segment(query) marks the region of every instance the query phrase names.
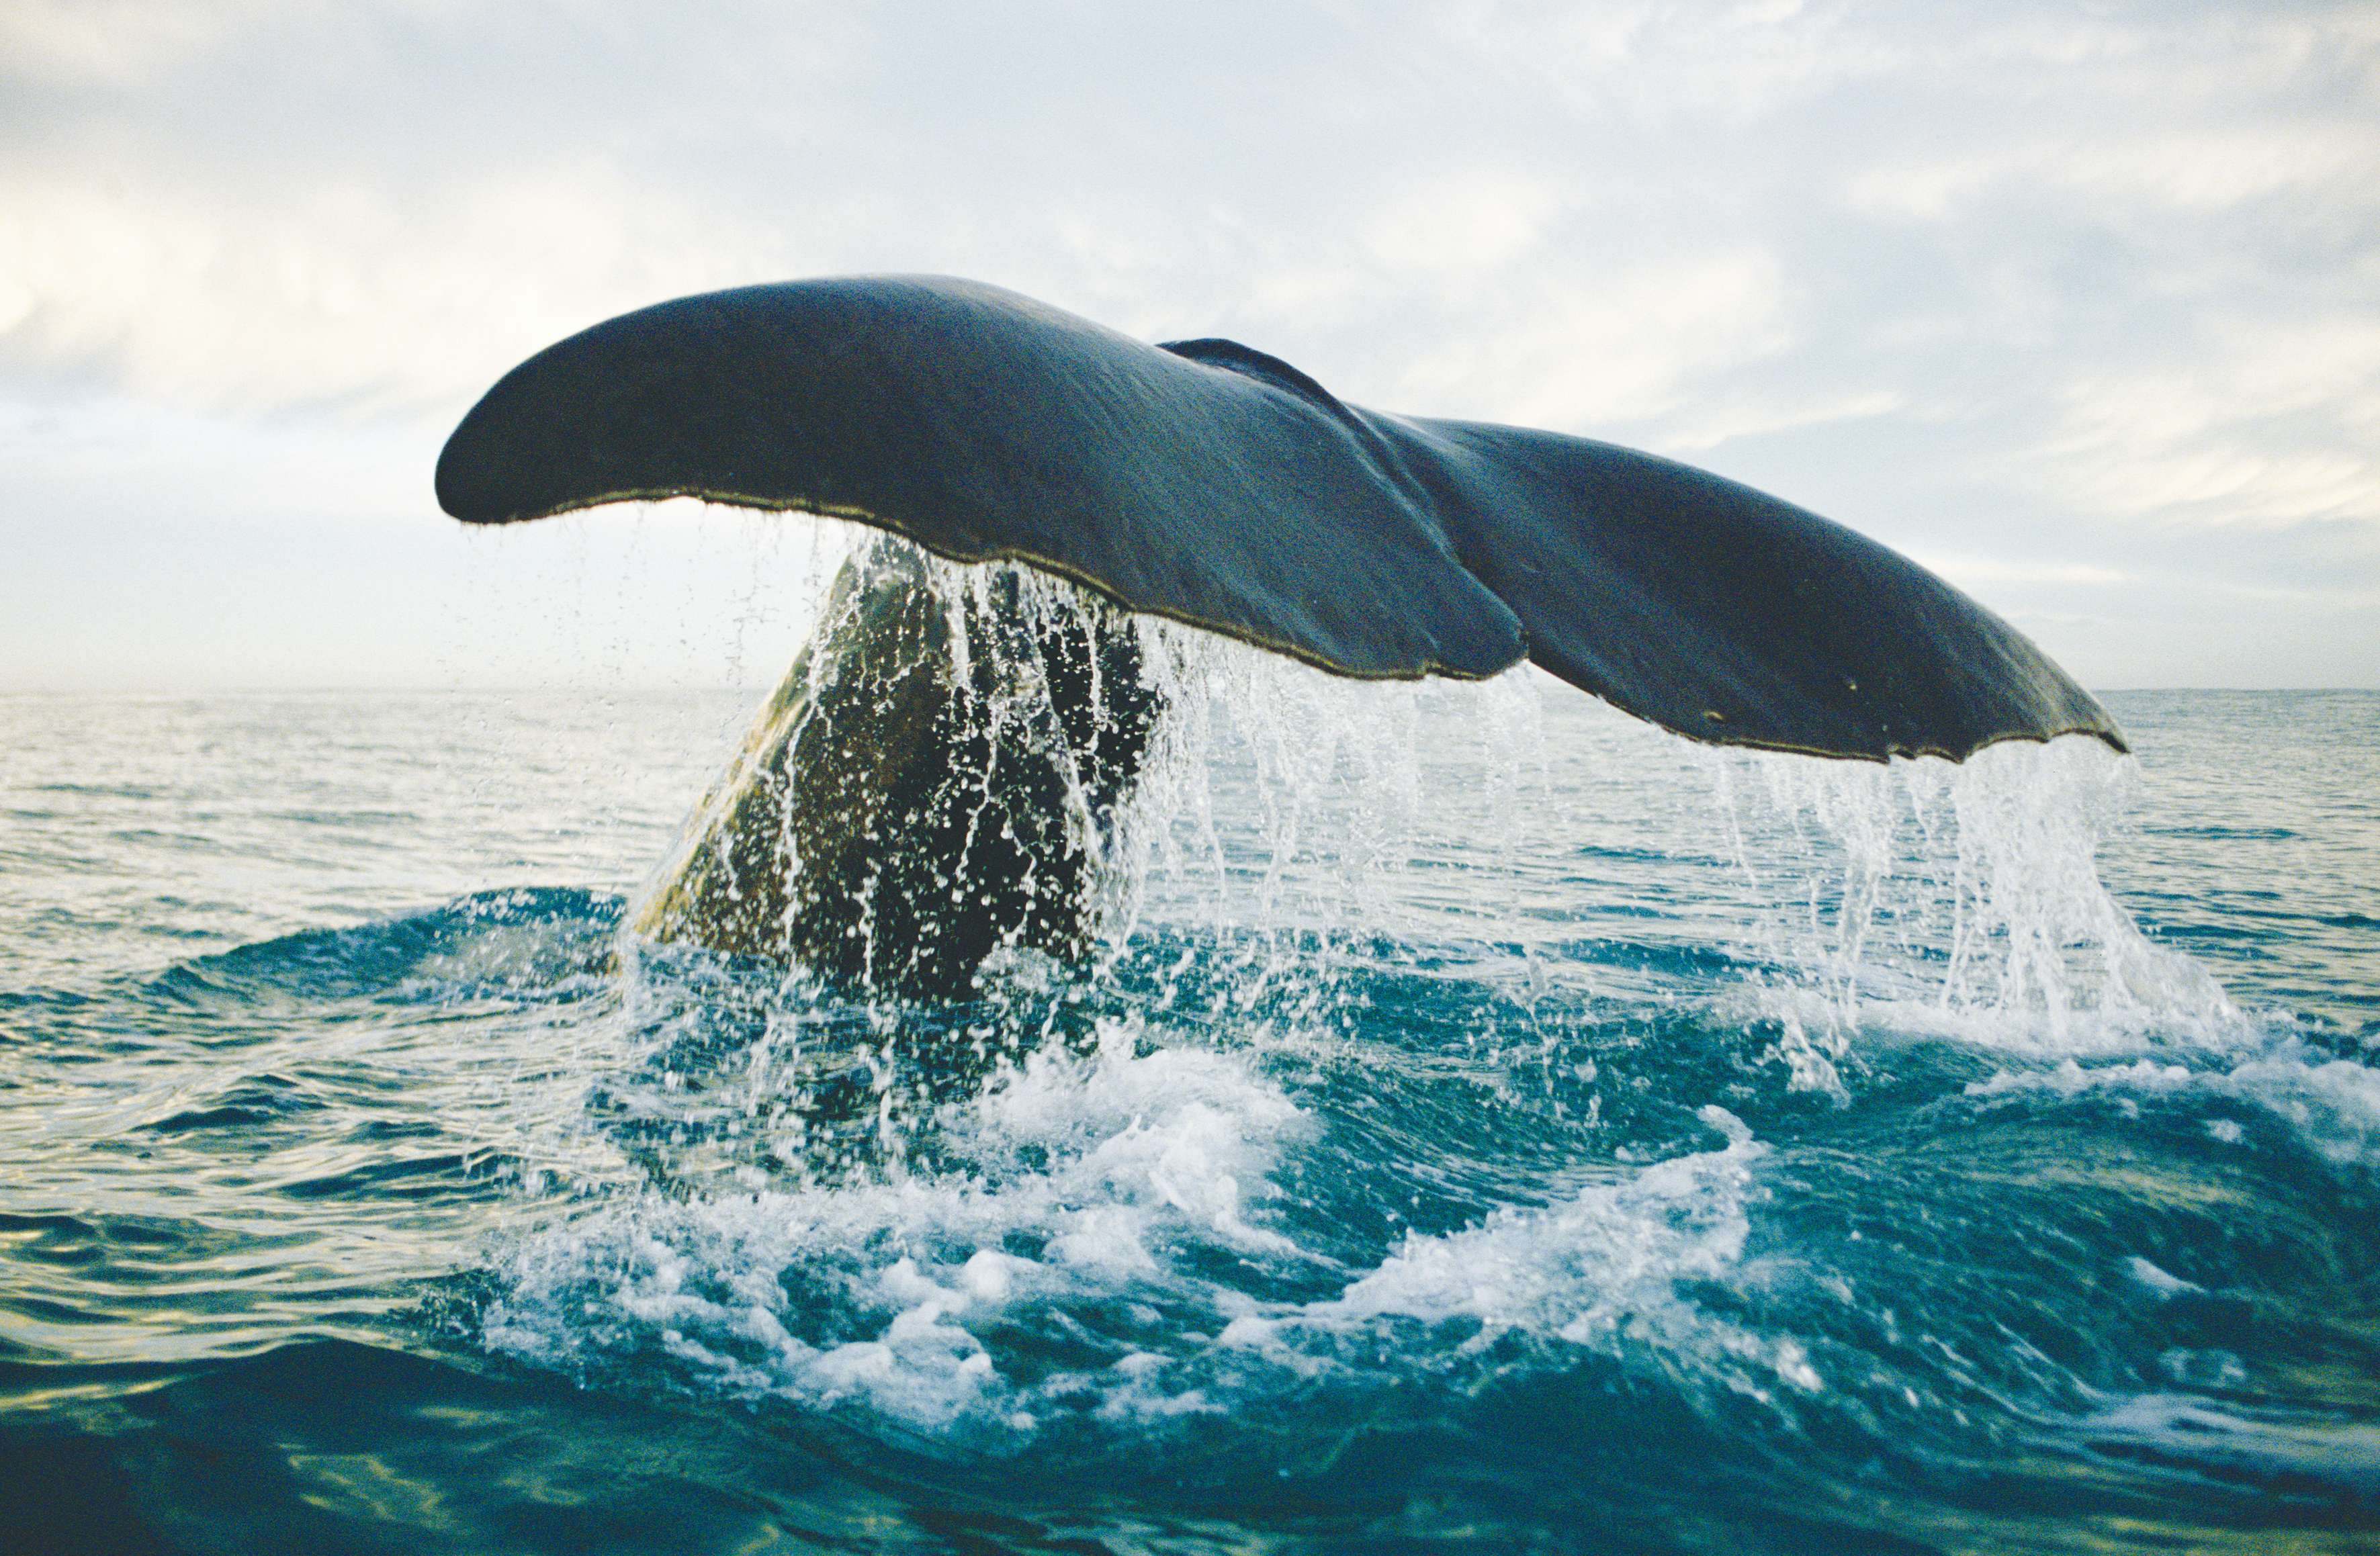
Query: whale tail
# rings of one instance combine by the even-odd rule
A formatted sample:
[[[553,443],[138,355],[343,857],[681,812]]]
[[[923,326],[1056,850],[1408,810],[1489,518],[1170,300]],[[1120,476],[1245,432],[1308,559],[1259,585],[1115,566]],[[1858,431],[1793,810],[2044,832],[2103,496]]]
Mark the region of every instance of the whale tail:
[[[1488,677],[1526,658],[1625,711],[1695,740],[1844,758],[1965,757],[1992,742],[2082,733],[2124,749],[2107,713],[2018,632],[1927,571],[1842,525],[1709,473],[1606,443],[1524,428],[1396,416],[1346,404],[1296,368],[1229,340],[1149,346],[998,288],[939,278],[874,278],[767,285],[677,300],[607,321],[541,352],[500,380],[452,434],[436,471],[442,504],[467,523],[511,523],[617,501],[676,497],[857,519],[959,562],[1010,561],[1078,584],[1092,597],[1063,621],[1026,610],[1014,573],[949,598],[918,559],[880,551],[844,575],[823,622],[636,917],[647,935],[794,959],[825,974],[904,995],[954,995],[1001,946],[1078,956],[1091,935],[1101,833],[1135,779],[1163,707],[1124,611],[1173,618],[1358,678]]]
[[[1871,760],[1925,754],[1961,759],[1992,742],[2082,733],[2124,747],[2107,711],[2017,631],[1930,573],[1855,532],[1761,492],[1650,454],[1546,431],[1396,416],[1347,405],[1291,365],[1227,341],[1150,346],[1004,290],[950,279],[890,277],[771,284],[680,299],[609,320],[541,352],[499,380],[449,439],[436,472],[441,503],[467,523],[510,523],[622,500],[675,497],[847,517],[898,533],[946,559],[1016,561],[1075,581],[1122,606],[1221,632],[1353,677],[1488,676],[1524,657],[1628,712],[1695,740]]]

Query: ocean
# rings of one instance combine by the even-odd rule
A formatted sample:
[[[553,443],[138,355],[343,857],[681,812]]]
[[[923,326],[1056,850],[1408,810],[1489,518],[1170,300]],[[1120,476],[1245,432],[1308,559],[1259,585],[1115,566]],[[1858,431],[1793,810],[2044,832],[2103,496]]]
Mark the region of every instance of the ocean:
[[[14,1551],[2328,1551],[2380,1550],[2380,694],[2163,692],[2110,694],[2135,756],[2077,738],[1880,767],[1703,749],[1634,723],[1532,671],[1476,685],[1361,685],[1224,645],[1118,853],[1097,965],[1008,958],[965,1005],[870,1003],[771,968],[626,938],[622,911],[731,748],[755,694],[435,694],[0,696],[0,1549]]]

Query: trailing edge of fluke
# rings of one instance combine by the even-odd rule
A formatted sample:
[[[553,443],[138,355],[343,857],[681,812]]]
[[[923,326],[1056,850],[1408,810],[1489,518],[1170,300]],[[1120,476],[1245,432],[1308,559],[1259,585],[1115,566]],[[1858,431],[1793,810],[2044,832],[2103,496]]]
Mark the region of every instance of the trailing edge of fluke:
[[[513,523],[619,501],[677,498],[850,518],[895,532],[953,561],[1014,560],[1073,579],[1126,608],[1209,628],[1356,678],[1487,677],[1525,657],[1629,713],[1699,741],[1840,757],[1964,756],[1998,741],[2083,733],[2126,749],[2109,715],[2022,634],[1922,567],[1850,529],[1741,484],[1638,451],[1540,430],[1386,414],[1346,404],[1291,365],[1223,339],[1149,345],[1010,291],[940,277],[864,277],[755,286],[679,299],[614,318],[546,349],[505,375],[468,415],[444,447],[435,479],[442,506],[466,523]]]

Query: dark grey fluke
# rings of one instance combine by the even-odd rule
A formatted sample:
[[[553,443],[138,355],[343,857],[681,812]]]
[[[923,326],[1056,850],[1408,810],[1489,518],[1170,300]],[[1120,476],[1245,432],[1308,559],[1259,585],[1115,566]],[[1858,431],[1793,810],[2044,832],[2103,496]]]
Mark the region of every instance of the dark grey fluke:
[[[941,277],[832,279],[751,287],[676,300],[611,320],[538,354],[492,388],[448,440],[436,475],[441,503],[468,523],[509,523],[621,500],[676,497],[844,516],[892,530],[949,559],[1020,561],[1066,576],[1127,607],[1226,633],[1353,677],[1488,676],[1525,657],[1621,709],[1697,740],[1852,758],[1933,754],[1960,759],[1996,741],[2082,732],[2124,749],[2107,713],[2022,634],[1925,570],[1854,532],[1770,496],[1685,465],[1605,443],[1525,428],[1401,416],[1348,406],[1289,365],[1229,341],[1152,346],[1001,288]]]

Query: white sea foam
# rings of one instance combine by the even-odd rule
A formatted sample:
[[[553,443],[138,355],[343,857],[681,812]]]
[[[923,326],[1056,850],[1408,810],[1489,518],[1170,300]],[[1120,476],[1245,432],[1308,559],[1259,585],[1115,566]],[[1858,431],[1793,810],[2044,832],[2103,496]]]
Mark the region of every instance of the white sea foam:
[[[557,1364],[593,1360],[620,1345],[654,1344],[719,1388],[829,1405],[850,1399],[923,1428],[1013,1414],[1022,1405],[973,1330],[1015,1304],[1096,1302],[1183,1279],[1172,1269],[1182,1247],[1221,1248],[1251,1260],[1300,1260],[1289,1240],[1251,1220],[1250,1200],[1270,1191],[1265,1172],[1304,1116],[1244,1059],[1185,1047],[1137,1054],[1132,1031],[1117,1023],[1090,1058],[1038,1054],[953,1122],[975,1171],[683,1201],[657,1195],[609,1209],[523,1243],[511,1259],[512,1293],[487,1315],[487,1341],[497,1348]]]
[[[1409,1236],[1401,1250],[1331,1302],[1304,1310],[1307,1322],[1391,1315],[1438,1321],[1464,1317],[1478,1321],[1483,1340],[1512,1328],[1555,1332],[1582,1342],[1608,1335],[1621,1317],[1667,1300],[1667,1285],[1682,1277],[1718,1274],[1740,1261],[1749,1228],[1744,1210],[1753,1164],[1766,1151],[1737,1118],[1716,1106],[1703,1109],[1703,1121],[1728,1136],[1725,1148],[1659,1163],[1617,1183],[1590,1187],[1568,1200],[1542,1210],[1502,1210],[1477,1227],[1439,1236]]]
[[[2350,1421],[2243,1409],[2236,1405],[2185,1394],[2154,1393],[2121,1398],[2077,1424],[2085,1439],[2146,1448],[2183,1462],[2218,1466],[2226,1472],[2307,1477],[2368,1488],[2380,1484],[2380,1428]]]
[[[1706,1106],[1701,1120],[1727,1139],[1722,1149],[1670,1159],[1541,1209],[1502,1209],[1477,1226],[1441,1236],[1409,1235],[1402,1248],[1335,1298],[1282,1314],[1244,1317],[1223,1333],[1223,1343],[1290,1353],[1313,1347],[1317,1337],[1357,1335],[1380,1320],[1410,1320],[1432,1326],[1462,1324],[1471,1332],[1451,1346],[1447,1359],[1485,1349],[1512,1332],[1616,1355],[1651,1349],[1670,1371],[1767,1399],[1777,1383],[1813,1393],[1825,1386],[1797,1341],[1759,1336],[1699,1311],[1680,1291],[1681,1283],[1740,1278],[1750,1225],[1747,1207],[1760,1197],[1754,1168],[1767,1150],[1740,1120],[1718,1106]]]
[[[2124,1104],[2144,1096],[2186,1094],[2211,1102],[2233,1102],[2284,1121],[2326,1158],[2342,1164],[2380,1164],[2380,1069],[2313,1050],[2296,1038],[2287,1038],[2268,1051],[2217,1067],[2200,1067],[2146,1058],[2089,1067],[2069,1058],[2052,1068],[2002,1071],[1965,1088],[1969,1095],[1982,1098],[2046,1094],[2064,1098],[2111,1097]],[[2218,1140],[2238,1143],[2241,1133],[2237,1118],[2208,1119],[2208,1133]]]
[[[1372,1270],[1342,1276],[1280,1230],[1269,1208],[1282,1152],[1302,1148],[1314,1125],[1246,1056],[1180,1047],[1144,1052],[1120,1022],[1089,1057],[1038,1054],[952,1119],[965,1170],[702,1200],[646,1196],[523,1239],[504,1262],[510,1290],[485,1314],[484,1338],[495,1349],[565,1369],[666,1355],[691,1386],[825,1408],[847,1403],[922,1430],[1028,1429],[1052,1410],[1138,1421],[1214,1411],[1227,1399],[1354,1370],[1455,1368],[1502,1336],[1517,1334],[1545,1348],[1645,1355],[1676,1376],[1762,1398],[1824,1386],[1798,1345],[1704,1318],[1679,1286],[1740,1274],[1761,1145],[1728,1113],[1704,1110],[1727,1143],[1589,1187],[1549,1207],[1499,1212],[1467,1231],[1409,1237]],[[1217,1260],[1331,1284],[1337,1294],[1305,1303],[1261,1300],[1211,1273]],[[1054,1375],[1020,1361],[1004,1332],[1062,1333],[1100,1359]],[[1377,1335],[1416,1323],[1429,1337],[1381,1350]]]

